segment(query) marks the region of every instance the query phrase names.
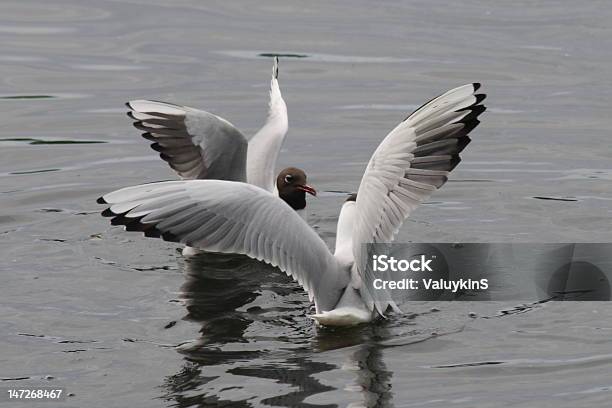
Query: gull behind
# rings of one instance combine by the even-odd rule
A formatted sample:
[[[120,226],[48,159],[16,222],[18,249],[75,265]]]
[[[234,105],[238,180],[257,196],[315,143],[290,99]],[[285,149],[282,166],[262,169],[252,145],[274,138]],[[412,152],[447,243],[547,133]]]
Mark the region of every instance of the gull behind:
[[[283,199],[287,201],[287,197],[280,192],[275,171],[277,159],[288,129],[288,119],[286,103],[282,97],[278,80],[278,58],[274,57],[269,96],[268,116],[264,125],[249,141],[236,127],[227,120],[214,114],[194,108],[163,102],[148,100],[133,100],[126,104],[131,110],[127,115],[135,120],[134,127],[145,132],[141,135],[146,139],[152,141],[151,148],[159,153],[161,158],[183,179],[213,179],[248,182],[269,191],[274,191]],[[183,256],[191,256],[200,252],[188,246],[183,249]],[[305,218],[304,206],[295,209],[295,204],[287,202]],[[305,184],[310,194],[316,195],[315,190]],[[279,175],[283,174],[295,168],[286,168]],[[301,169],[294,169],[302,173]]]
[[[288,129],[287,107],[281,93],[278,80],[278,57],[273,64],[268,115],[265,124],[249,141],[236,127],[227,120],[214,114],[193,108],[163,102],[148,100],[133,100],[126,104],[132,110],[127,114],[136,121],[132,124],[138,129],[145,132],[141,135],[146,139],[152,141],[151,147],[160,153],[160,157],[183,179],[213,179],[248,182],[269,191],[273,191],[275,184],[275,170],[277,158]]]

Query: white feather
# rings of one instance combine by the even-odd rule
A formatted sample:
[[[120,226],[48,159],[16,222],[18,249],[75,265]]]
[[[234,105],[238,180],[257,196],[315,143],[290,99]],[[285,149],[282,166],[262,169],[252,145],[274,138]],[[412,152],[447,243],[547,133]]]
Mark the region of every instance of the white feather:
[[[277,77],[278,73],[278,58],[275,59],[270,89],[270,96],[268,116],[264,125],[253,137],[249,142],[248,146],[247,163],[247,181],[251,184],[256,185],[268,191],[272,191],[275,187],[275,171],[277,159],[286,134],[288,130],[288,121],[287,108],[285,102],[282,97]]]
[[[393,241],[402,224],[412,211],[446,181],[447,171],[412,168],[416,156],[440,155],[440,151],[450,154],[449,159],[463,148],[458,139],[467,135],[460,132],[467,125],[457,121],[464,119],[470,112],[459,111],[475,104],[478,100],[473,94],[479,86],[468,84],[451,90],[427,103],[394,128],[380,144],[369,161],[358,190],[354,220],[352,243],[353,260],[360,260],[364,258],[363,243],[384,243]],[[397,308],[388,293],[373,289],[372,281],[375,277],[369,275],[361,262],[355,262],[354,267],[361,281],[361,295],[370,309],[376,308],[379,313],[384,313],[388,306]],[[449,132],[439,130],[448,125],[450,120],[457,126]]]
[[[144,217],[139,221],[145,227],[155,227],[162,233],[176,236],[174,240],[195,248],[212,252],[243,254],[278,267],[296,279],[309,293],[319,311],[331,310],[337,303],[350,278],[349,270],[341,267],[322,240],[289,205],[261,188],[244,183],[215,180],[191,180],[187,181],[153,183],[121,190],[106,195],[102,198],[114,208],[120,208],[125,219]],[[180,191],[174,198],[172,203],[165,201],[162,192],[176,189]]]

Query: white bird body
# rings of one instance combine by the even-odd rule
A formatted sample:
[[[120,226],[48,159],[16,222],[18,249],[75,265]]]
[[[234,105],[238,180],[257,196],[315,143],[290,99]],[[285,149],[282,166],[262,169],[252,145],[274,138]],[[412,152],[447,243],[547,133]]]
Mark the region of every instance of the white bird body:
[[[343,205],[338,218],[336,238],[336,243],[334,255],[342,265],[349,267],[354,263],[354,259],[352,249],[352,242],[353,226],[356,215],[356,205],[355,201],[346,201]]]
[[[301,284],[314,302],[316,311],[312,318],[325,325],[351,325],[370,321],[377,315],[383,316],[389,308],[399,310],[387,292],[375,290],[362,262],[365,256],[364,244],[391,242],[409,213],[446,182],[448,174],[460,161],[458,154],[471,140],[466,136],[479,122],[476,117],[486,109],[480,103],[486,96],[475,93],[480,84],[469,84],[449,91],[424,105],[393,129],[380,144],[369,161],[361,181],[357,195],[344,204],[339,216],[335,251],[333,255],[322,240],[287,203],[274,196],[269,190],[241,182],[214,180],[190,180],[155,183],[121,189],[103,196],[99,201],[111,205],[102,215],[113,217],[113,225],[125,225],[127,230],[143,231],[145,235],[181,243],[207,251],[244,254],[278,267]]]

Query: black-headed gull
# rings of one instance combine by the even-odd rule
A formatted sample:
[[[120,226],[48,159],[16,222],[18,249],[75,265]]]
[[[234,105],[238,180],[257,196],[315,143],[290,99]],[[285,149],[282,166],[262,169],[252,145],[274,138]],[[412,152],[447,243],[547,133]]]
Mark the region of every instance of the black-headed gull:
[[[157,237],[214,252],[243,254],[276,266],[298,281],[306,289],[317,313],[311,316],[323,325],[350,325],[371,321],[376,315],[384,315],[388,308],[399,309],[387,295],[375,290],[361,263],[363,243],[380,243],[391,242],[404,221],[413,210],[446,182],[449,173],[460,161],[459,154],[470,141],[468,133],[480,123],[477,117],[486,109],[481,103],[486,95],[476,93],[480,84],[469,84],[451,90],[423,105],[392,130],[379,145],[368,163],[357,193],[343,204],[338,221],[335,251],[333,255],[324,242],[292,208],[265,189],[247,183],[213,180],[172,181],[129,187],[106,194],[98,202],[110,204],[103,214],[113,217],[113,224],[125,225],[128,230],[143,231],[146,236]]]
[[[160,157],[183,179],[214,179],[247,182],[272,192],[278,187],[275,171],[277,159],[288,129],[287,107],[282,97],[278,80],[278,57],[273,63],[268,116],[262,128],[249,140],[227,120],[211,113],[193,108],[163,102],[147,100],[134,100],[126,103],[131,110],[127,115],[136,121],[132,124],[138,129],[144,131],[143,137],[153,142],[150,146],[160,153]]]
[[[151,146],[160,156],[183,179],[214,179],[247,182],[269,191],[274,191],[297,211],[303,210],[306,206],[305,193],[316,195],[316,191],[306,184],[306,176],[302,170],[293,167],[284,169],[275,177],[275,170],[277,158],[288,129],[287,107],[281,93],[278,80],[278,60],[276,56],[273,63],[268,116],[264,126],[249,140],[227,120],[208,112],[184,106],[163,102],[148,100],[135,100],[125,103],[131,110],[127,115],[136,121],[132,124],[138,129],[144,131],[143,137],[153,142]],[[188,247],[183,251],[183,255],[192,255],[199,252]],[[292,188],[298,181],[302,182],[299,189]],[[300,215],[305,217],[305,212],[301,211]]]

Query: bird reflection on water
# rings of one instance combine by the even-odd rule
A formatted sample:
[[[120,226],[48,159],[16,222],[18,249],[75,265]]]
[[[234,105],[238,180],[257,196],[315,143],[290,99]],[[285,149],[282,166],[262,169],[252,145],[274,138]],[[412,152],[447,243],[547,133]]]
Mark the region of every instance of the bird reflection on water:
[[[184,261],[185,281],[180,290],[180,297],[188,311],[184,319],[199,324],[199,338],[181,345],[176,350],[185,357],[185,363],[179,372],[165,378],[163,398],[180,407],[205,406],[229,403],[233,406],[272,405],[287,406],[335,406],[325,403],[305,402],[306,398],[332,391],[338,392],[337,386],[327,384],[318,378],[339,369],[349,372],[350,381],[339,390],[348,393],[346,397],[362,406],[386,406],[390,399],[390,374],[382,361],[382,350],[377,341],[386,337],[386,322],[349,328],[331,329],[316,327],[308,317],[314,311],[303,289],[291,279],[274,267],[242,256],[203,253]],[[326,352],[334,353],[333,364],[326,359]]]

